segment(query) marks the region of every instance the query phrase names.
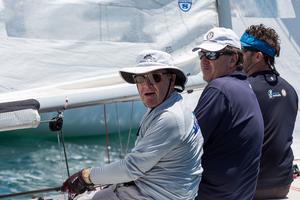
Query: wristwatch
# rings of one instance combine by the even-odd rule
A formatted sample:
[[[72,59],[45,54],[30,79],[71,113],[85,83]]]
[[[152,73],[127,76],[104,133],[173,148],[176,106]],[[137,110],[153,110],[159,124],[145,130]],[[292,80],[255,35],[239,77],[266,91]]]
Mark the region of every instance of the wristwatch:
[[[83,169],[81,173],[83,179],[86,184],[92,184],[92,183],[90,179],[90,169],[86,168],[87,169]]]

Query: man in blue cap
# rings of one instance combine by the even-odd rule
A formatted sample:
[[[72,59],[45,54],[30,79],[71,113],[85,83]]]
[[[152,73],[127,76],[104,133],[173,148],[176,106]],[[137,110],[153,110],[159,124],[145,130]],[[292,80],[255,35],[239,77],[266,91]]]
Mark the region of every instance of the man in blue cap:
[[[249,77],[248,79],[256,95],[263,115],[264,125],[264,140],[262,150],[262,155],[260,163],[260,172],[258,178],[257,187],[254,199],[284,198],[288,194],[290,185],[292,181],[292,175],[293,153],[291,147],[293,137],[292,136],[298,108],[298,98],[295,90],[287,81],[280,77],[274,65],[275,61],[275,56],[279,56],[280,50],[279,36],[274,29],[266,27],[262,24],[258,25],[253,25],[247,28],[245,32],[240,39],[243,51],[244,62],[242,67]]]

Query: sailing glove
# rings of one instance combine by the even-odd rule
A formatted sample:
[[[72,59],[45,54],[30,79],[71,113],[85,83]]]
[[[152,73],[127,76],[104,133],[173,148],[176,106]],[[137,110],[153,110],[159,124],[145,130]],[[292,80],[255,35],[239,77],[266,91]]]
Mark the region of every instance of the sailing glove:
[[[88,178],[88,181],[86,181],[88,176],[89,178],[89,173],[88,169],[84,169],[76,173],[71,176],[64,182],[62,188],[61,186],[61,191],[66,192],[68,191],[69,193],[76,194],[81,194],[88,190],[90,190],[90,187],[93,185]]]

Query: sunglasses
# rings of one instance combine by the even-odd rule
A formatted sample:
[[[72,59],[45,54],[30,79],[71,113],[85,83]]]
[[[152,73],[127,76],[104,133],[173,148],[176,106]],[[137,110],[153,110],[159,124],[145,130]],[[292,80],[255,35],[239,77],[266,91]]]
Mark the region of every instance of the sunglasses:
[[[260,51],[254,48],[248,47],[242,47],[242,52],[252,51],[253,52],[258,52]]]
[[[215,52],[211,51],[198,51],[198,55],[200,59],[200,61],[203,57],[204,55],[206,59],[211,60],[216,60],[222,55],[232,55],[235,53],[231,51],[222,51],[224,52],[218,51]]]
[[[148,82],[152,84],[158,83],[162,80],[162,76],[165,74],[170,74],[166,72],[163,73],[153,73],[143,74],[135,75],[133,78],[135,83],[140,84],[142,84],[146,82],[146,80],[150,81]]]

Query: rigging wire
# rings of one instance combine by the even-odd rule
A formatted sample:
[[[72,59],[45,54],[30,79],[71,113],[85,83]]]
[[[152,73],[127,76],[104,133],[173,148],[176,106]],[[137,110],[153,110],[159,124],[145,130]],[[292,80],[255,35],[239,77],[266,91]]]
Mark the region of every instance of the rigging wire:
[[[68,177],[70,177],[70,173],[69,168],[68,159],[66,151],[65,145],[62,128],[63,126],[63,112],[59,111],[56,117],[52,118],[52,119],[49,123],[49,129],[52,131],[57,133],[58,143],[60,150],[62,145],[63,149],[62,147],[64,155],[66,168]],[[68,199],[71,200],[74,198],[72,196],[69,192],[68,197]],[[61,156],[61,162],[62,160],[62,154]]]
[[[60,138],[61,138],[59,132],[57,132],[57,136],[58,146],[59,149],[62,150],[63,148],[61,144],[63,143]],[[60,151],[60,163],[59,161],[60,165],[61,170],[63,167],[63,152],[64,151]],[[69,178],[70,176],[68,164],[66,164],[67,168],[67,174]],[[62,173],[61,176],[62,181],[64,181],[64,176]],[[70,195],[68,195],[69,200],[70,199]],[[67,160],[66,157],[65,157],[65,160]],[[66,154],[64,154],[65,156],[66,156]]]
[[[62,169],[63,167],[63,153],[62,148],[64,147],[62,147],[59,134],[57,132],[57,136],[58,148],[60,151],[60,157],[59,168]],[[61,175],[62,181],[64,179],[64,175],[62,173]]]
[[[66,167],[68,176],[69,178],[70,176],[68,161],[66,151],[63,134],[62,128],[63,124],[63,112],[59,111],[56,117],[55,117],[50,120],[42,121],[45,122],[49,122],[49,129],[52,131],[57,133],[58,145],[61,150],[61,146],[62,144],[64,154]],[[26,195],[31,194],[42,193],[56,191],[58,192],[61,191],[61,186],[58,187],[48,188],[47,188],[36,190],[22,192],[0,195],[0,199],[3,198],[13,197]],[[70,200],[73,199],[69,193],[68,199]],[[62,160],[62,155],[61,157],[61,162]],[[38,199],[42,199],[41,197]]]
[[[121,136],[120,125],[119,116],[118,103],[115,104],[116,114],[116,120],[118,128],[118,135],[120,148],[120,152],[119,157],[122,158],[123,158],[124,155],[122,141]]]
[[[61,131],[58,132],[60,133],[58,133],[61,140],[62,146],[63,146],[63,150],[65,161],[67,172],[68,177],[70,177],[69,167],[68,162],[66,151],[64,140],[63,133],[62,129]]]
[[[106,145],[107,161],[105,162],[110,163],[110,150],[109,139],[109,135],[107,122],[106,111],[106,105],[104,104],[103,106],[104,110],[103,108],[104,116],[104,123],[105,127],[106,139]]]
[[[99,41],[102,41],[103,40],[102,35],[103,35],[102,32],[102,7],[101,3],[98,3],[99,13],[99,34],[98,32],[99,36]]]
[[[63,124],[63,112],[59,111],[61,112],[58,112],[57,116],[53,118],[52,119],[49,123],[49,129],[52,131],[57,133],[58,137],[58,143],[62,145],[64,154],[65,161],[68,177],[70,177],[69,167],[68,162],[66,151],[64,140],[62,128]]]
[[[47,188],[36,190],[29,191],[23,192],[14,193],[6,194],[0,194],[0,199],[5,198],[11,197],[22,196],[31,194],[42,193],[55,191],[59,192],[61,189],[60,185],[59,187]]]
[[[128,153],[129,146],[131,135],[132,130],[133,118],[134,105],[134,101],[131,101],[131,107],[130,122],[129,132],[128,134],[127,143],[125,151],[125,153]]]

